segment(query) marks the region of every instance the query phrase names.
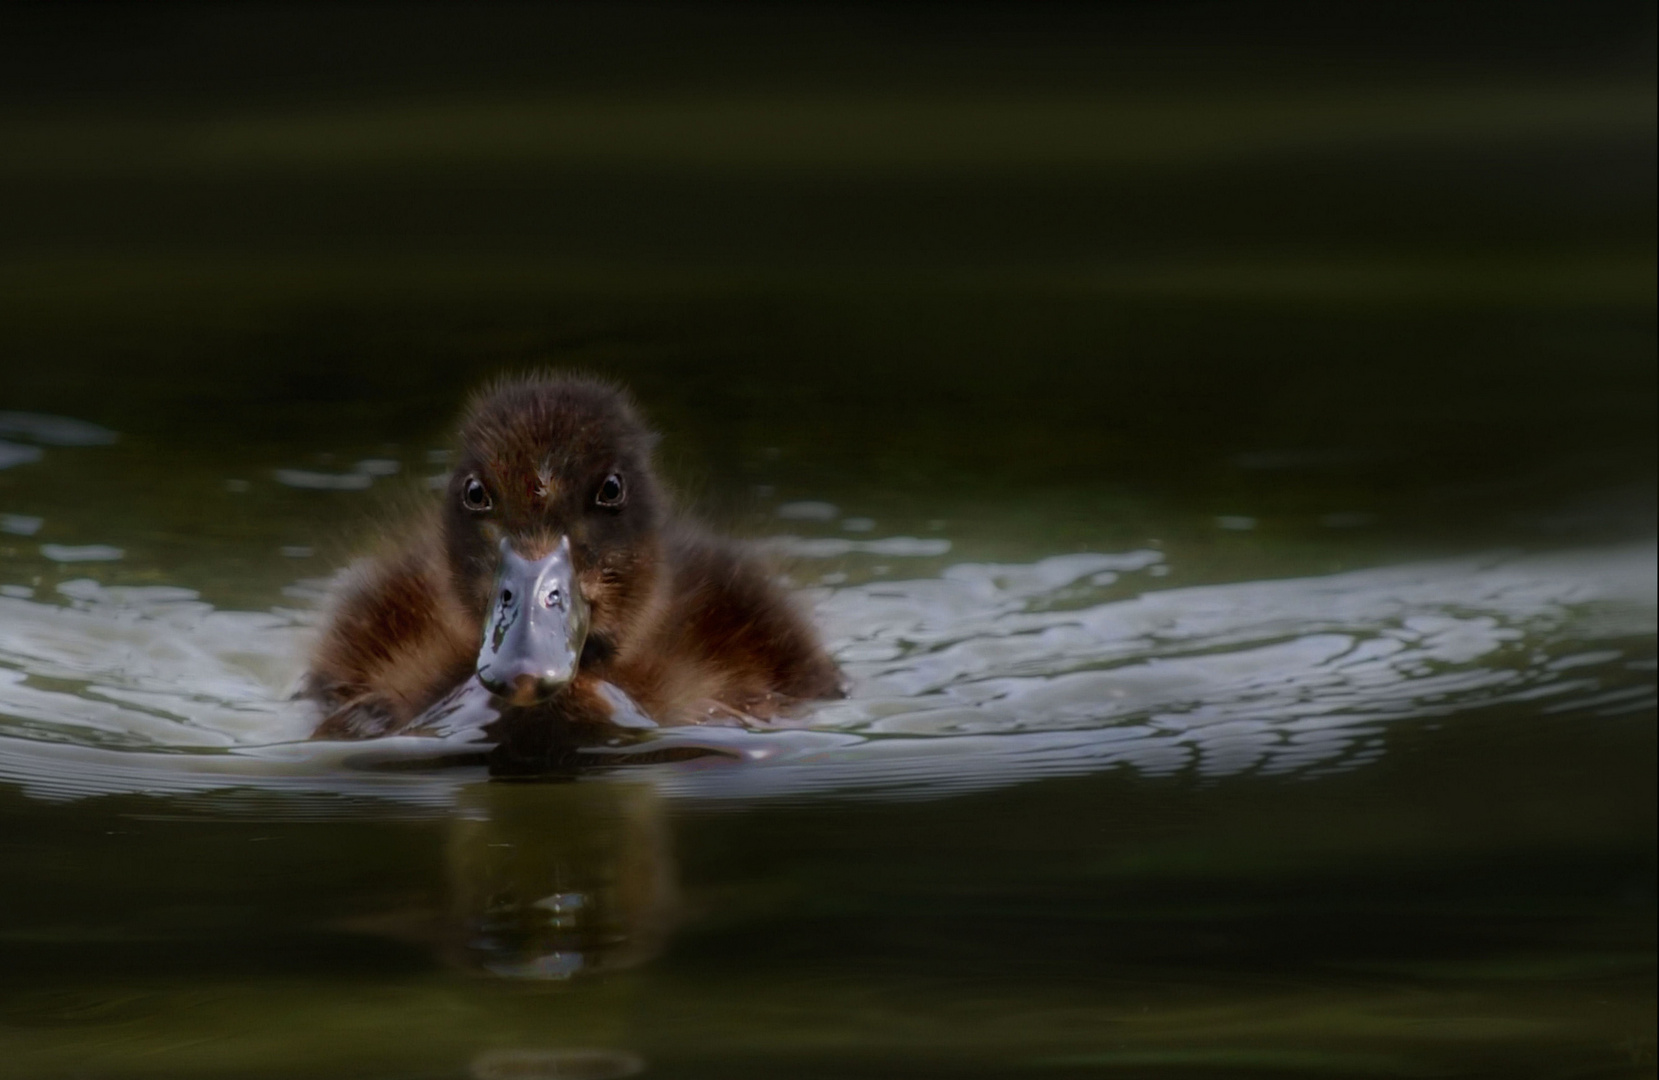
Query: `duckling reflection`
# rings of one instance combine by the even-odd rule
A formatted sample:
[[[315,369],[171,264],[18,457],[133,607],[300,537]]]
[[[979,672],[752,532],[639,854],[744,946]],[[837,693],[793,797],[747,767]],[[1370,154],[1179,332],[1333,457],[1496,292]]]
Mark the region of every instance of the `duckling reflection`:
[[[659,798],[650,786],[602,782],[481,784],[466,790],[449,836],[446,864],[451,896],[450,948],[463,965],[504,978],[559,980],[635,966],[656,955],[671,928],[676,907],[676,888],[667,826]]]

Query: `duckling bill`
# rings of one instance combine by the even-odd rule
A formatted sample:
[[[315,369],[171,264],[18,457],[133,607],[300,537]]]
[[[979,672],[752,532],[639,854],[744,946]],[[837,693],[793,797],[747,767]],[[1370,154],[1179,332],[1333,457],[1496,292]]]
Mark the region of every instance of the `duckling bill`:
[[[520,556],[508,538],[500,543],[500,561],[490,614],[486,622],[477,668],[477,678],[491,693],[523,706],[553,695],[574,678],[588,631],[588,610],[575,575],[568,536],[562,537],[557,548],[537,561]]]
[[[562,728],[601,724],[613,717],[621,693],[660,724],[694,723],[717,715],[770,716],[793,702],[839,695],[840,675],[808,621],[757,558],[734,542],[713,536],[676,514],[651,465],[655,438],[620,388],[572,377],[532,376],[500,382],[474,397],[460,425],[457,459],[439,504],[384,552],[355,566],[337,596],[312,659],[304,691],[325,710],[316,738],[365,738],[398,732],[468,680],[477,679],[519,727],[532,726],[546,739]]]

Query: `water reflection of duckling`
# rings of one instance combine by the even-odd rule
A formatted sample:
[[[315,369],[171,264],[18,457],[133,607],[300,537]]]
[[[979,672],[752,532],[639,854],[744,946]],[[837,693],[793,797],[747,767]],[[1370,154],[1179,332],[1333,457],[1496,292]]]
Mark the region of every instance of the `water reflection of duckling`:
[[[428,707],[476,675],[522,730],[574,730],[606,720],[633,703],[660,723],[679,724],[731,713],[763,717],[794,701],[838,695],[839,674],[811,627],[761,563],[738,547],[676,518],[651,466],[654,441],[622,391],[600,382],[570,377],[532,376],[500,381],[474,398],[461,424],[458,458],[440,507],[391,550],[359,566],[339,595],[311,663],[305,691],[326,709],[316,737],[366,738],[403,730]]]
[[[479,783],[461,789],[444,840],[445,903],[434,906],[428,896],[337,921],[333,928],[420,946],[461,970],[503,978],[556,983],[636,967],[658,954],[678,920],[679,899],[671,832],[660,798],[652,785],[603,781],[567,783]]]
[[[635,966],[654,957],[672,928],[678,900],[668,828],[653,787],[604,782],[560,784],[482,784],[465,791],[449,834],[447,862],[452,913],[444,935],[445,951],[467,968],[507,978],[557,981]]]

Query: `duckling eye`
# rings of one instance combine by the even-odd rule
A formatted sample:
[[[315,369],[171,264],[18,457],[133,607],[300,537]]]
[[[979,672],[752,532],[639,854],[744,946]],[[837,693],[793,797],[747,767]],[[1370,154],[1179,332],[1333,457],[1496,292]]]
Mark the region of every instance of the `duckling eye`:
[[[598,505],[609,508],[621,507],[627,494],[622,477],[618,474],[613,473],[606,477],[596,493],[595,500]]]
[[[492,504],[488,491],[482,482],[477,477],[471,477],[465,482],[462,492],[462,501],[467,508],[476,511],[488,510]]]

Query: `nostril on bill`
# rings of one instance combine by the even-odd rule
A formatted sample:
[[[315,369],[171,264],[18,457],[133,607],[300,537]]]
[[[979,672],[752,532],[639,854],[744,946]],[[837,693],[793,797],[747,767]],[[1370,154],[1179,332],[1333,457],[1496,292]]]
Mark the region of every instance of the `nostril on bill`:
[[[509,604],[513,601],[514,595],[511,589],[502,589],[500,596],[500,600],[502,604]]]

